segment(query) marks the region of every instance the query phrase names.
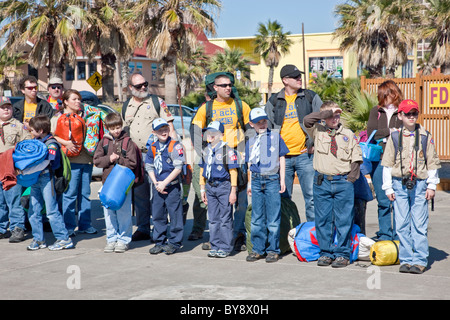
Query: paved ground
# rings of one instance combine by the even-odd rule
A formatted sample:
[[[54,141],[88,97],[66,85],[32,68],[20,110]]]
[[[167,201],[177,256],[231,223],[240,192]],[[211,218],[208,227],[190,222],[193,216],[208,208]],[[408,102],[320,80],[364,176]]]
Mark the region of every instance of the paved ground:
[[[182,250],[173,255],[151,255],[147,252],[152,245],[148,241],[133,243],[129,251],[123,254],[104,254],[105,230],[104,220],[97,194],[101,182],[92,182],[93,225],[100,231],[95,235],[77,235],[74,239],[77,248],[53,253],[46,249],[30,252],[25,249],[30,240],[17,244],[11,244],[6,240],[0,240],[0,299],[62,299],[66,300],[79,299],[85,300],[98,299],[156,299],[239,300],[346,299],[450,299],[450,263],[448,257],[450,250],[449,232],[450,220],[449,210],[450,194],[442,191],[437,193],[434,210],[430,214],[429,236],[430,250],[429,270],[422,275],[400,274],[397,266],[376,267],[365,261],[355,263],[343,269],[333,269],[329,267],[318,267],[315,262],[309,263],[299,262],[292,253],[287,254],[277,263],[269,264],[262,260],[254,263],[245,262],[247,252],[239,252],[225,259],[210,259],[201,248],[201,241],[185,241]],[[367,236],[372,237],[377,230],[376,201],[368,203],[367,216]],[[302,221],[305,221],[303,204],[299,185],[294,185],[294,197],[300,212]],[[185,230],[186,240],[192,225],[192,212],[190,209]],[[52,233],[46,233],[47,243],[53,243]],[[193,196],[192,190],[190,196],[191,204]],[[184,310],[170,310],[177,313]]]

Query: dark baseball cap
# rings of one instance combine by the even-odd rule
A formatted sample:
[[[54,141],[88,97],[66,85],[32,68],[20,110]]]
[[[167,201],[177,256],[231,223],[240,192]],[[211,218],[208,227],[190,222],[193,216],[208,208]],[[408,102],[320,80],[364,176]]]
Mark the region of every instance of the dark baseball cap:
[[[283,66],[280,73],[280,77],[283,78],[285,77],[296,78],[302,74],[304,74],[304,72],[299,70],[296,66],[288,64],[288,65]]]

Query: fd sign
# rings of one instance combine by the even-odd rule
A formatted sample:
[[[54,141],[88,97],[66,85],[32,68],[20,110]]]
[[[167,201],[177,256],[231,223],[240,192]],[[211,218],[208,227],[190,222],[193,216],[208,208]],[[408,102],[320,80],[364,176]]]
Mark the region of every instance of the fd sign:
[[[450,108],[450,84],[430,84],[430,108]]]

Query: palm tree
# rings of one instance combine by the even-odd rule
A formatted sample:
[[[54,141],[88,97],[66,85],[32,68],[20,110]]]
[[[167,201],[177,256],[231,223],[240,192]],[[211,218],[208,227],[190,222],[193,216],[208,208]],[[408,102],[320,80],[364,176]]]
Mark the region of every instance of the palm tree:
[[[95,0],[90,2],[88,7],[87,22],[83,25],[82,32],[84,35],[84,45],[87,55],[91,60],[100,53],[101,59],[103,96],[103,101],[110,102],[114,101],[114,72],[116,68],[117,59],[129,60],[131,58],[135,48],[135,35],[129,21],[125,17],[129,12],[127,6],[131,3],[127,1]]]
[[[343,111],[342,117],[345,122],[345,125],[354,132],[357,133],[363,130],[367,129],[367,123],[371,109],[378,104],[378,99],[376,93],[367,93],[366,91],[362,92],[359,88],[354,88],[346,94],[346,98],[351,106],[352,106],[350,111]]]
[[[84,16],[84,12],[78,5],[84,1],[78,0],[59,1],[55,0],[35,1],[27,1],[7,0],[0,3],[0,19],[4,26],[0,29],[0,34],[7,35],[7,39],[5,45],[11,54],[17,53],[29,41],[34,44],[29,54],[28,59],[29,64],[36,68],[41,68],[47,66],[49,77],[56,76],[62,77],[65,61],[74,64],[76,57],[76,46],[82,47],[77,29],[82,23]]]
[[[431,63],[441,66],[441,72],[446,75],[450,75],[450,0],[427,0],[427,5],[425,6],[424,19],[424,27],[422,35],[430,41],[431,49],[431,54],[430,59]]]
[[[203,76],[207,74],[206,69],[209,63],[209,57],[204,54],[204,47],[198,47],[196,51],[192,55],[188,57],[181,57],[177,60],[178,82],[180,89],[181,97],[183,97],[187,94],[197,85],[203,80]]]
[[[406,62],[408,52],[412,50],[418,36],[417,29],[421,21],[421,5],[414,1],[408,0],[352,0],[336,6],[335,13],[339,18],[339,25],[333,35],[341,41],[341,51],[352,50],[356,52],[359,60],[369,71],[371,77],[382,77],[384,67],[387,77],[393,77],[396,68]]]
[[[176,68],[176,62],[179,56],[188,56],[197,49],[197,38],[196,33],[200,30],[208,34],[215,35],[215,24],[213,18],[216,13],[221,7],[220,1],[216,0],[140,0],[135,3],[133,10],[136,17],[140,17],[137,23],[137,38],[142,42],[137,45],[143,45],[146,40],[147,55],[163,63],[165,86],[165,100],[169,103],[177,103]]]
[[[418,67],[417,65],[418,71],[422,71],[422,75],[431,75],[436,66],[435,64],[431,62],[431,54],[432,53],[429,52],[425,53],[424,57],[419,59],[418,62]]]
[[[21,53],[10,55],[6,49],[2,49],[0,52],[0,96],[3,96],[5,88],[11,85],[9,77],[12,75],[15,77],[21,75],[21,71],[17,67],[28,63],[23,57],[23,54]],[[10,88],[14,90],[16,88]]]
[[[211,60],[209,67],[210,72],[229,72],[235,74],[236,70],[241,70],[241,78],[243,81],[250,80],[250,74],[251,70],[249,64],[250,60],[244,56],[243,57],[244,51],[238,48],[234,48],[232,49],[225,49],[223,53],[217,53]]]
[[[292,40],[288,38],[291,32],[283,32],[283,28],[281,24],[276,21],[268,20],[267,24],[259,23],[258,30],[256,35],[254,52],[260,54],[263,58],[267,67],[269,67],[268,92],[268,96],[271,96],[272,91],[274,70],[279,64],[282,54],[289,53],[290,47],[294,44]]]

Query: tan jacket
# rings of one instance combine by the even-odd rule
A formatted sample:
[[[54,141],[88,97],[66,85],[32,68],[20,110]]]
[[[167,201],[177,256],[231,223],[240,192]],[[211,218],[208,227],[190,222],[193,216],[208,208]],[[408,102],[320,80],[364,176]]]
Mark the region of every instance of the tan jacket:
[[[0,125],[3,125],[4,137],[5,142],[3,143],[2,139],[0,139],[0,153],[4,152],[14,147],[20,141],[28,139],[33,139],[29,131],[25,129],[23,124],[19,120],[12,118],[4,123],[8,123],[6,124],[1,123]]]

